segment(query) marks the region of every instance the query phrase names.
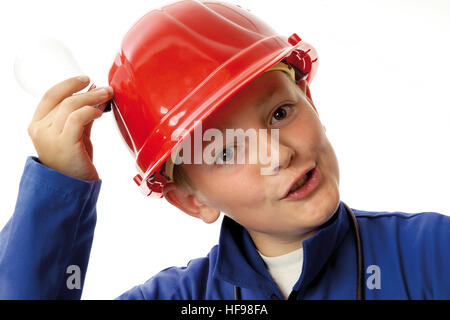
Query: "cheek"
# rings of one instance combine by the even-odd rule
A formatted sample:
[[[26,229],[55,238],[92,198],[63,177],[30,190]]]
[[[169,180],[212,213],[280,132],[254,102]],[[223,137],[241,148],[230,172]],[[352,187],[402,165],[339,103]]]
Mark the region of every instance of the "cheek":
[[[324,179],[332,179],[328,181],[335,186],[339,186],[339,169],[337,157],[333,148],[320,122],[318,122],[315,127],[315,133],[311,136],[311,140],[313,144],[311,146],[317,155],[317,160],[319,165],[324,172]]]
[[[331,144],[327,138],[325,138],[325,142],[322,150],[322,154],[324,154],[323,161],[324,162],[326,167],[329,171],[329,176],[334,179],[333,180],[337,187],[339,184],[339,178],[340,180],[339,171],[339,167],[337,157]]]
[[[261,175],[257,174],[259,172],[254,165],[241,165],[234,168],[223,168],[211,170],[207,176],[198,176],[198,188],[208,201],[211,206],[223,212],[230,213],[248,208],[256,208],[264,204],[264,201],[267,197]]]
[[[285,136],[289,139],[290,144],[294,147],[301,157],[307,159],[314,155],[311,153],[316,153],[326,149],[328,142],[324,130],[320,121],[312,107],[304,107],[305,109],[300,112],[294,122],[290,124],[285,132]]]
[[[288,133],[289,136],[297,138],[292,142],[299,154],[305,159],[313,159],[317,161],[327,175],[331,175],[335,181],[339,181],[339,172],[337,158],[333,148],[328,138],[320,120],[316,112],[311,108],[304,111],[293,125]]]

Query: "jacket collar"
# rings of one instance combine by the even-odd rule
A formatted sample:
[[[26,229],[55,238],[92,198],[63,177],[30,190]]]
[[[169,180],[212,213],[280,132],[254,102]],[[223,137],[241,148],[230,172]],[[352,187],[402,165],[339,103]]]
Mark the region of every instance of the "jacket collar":
[[[224,216],[222,223],[219,240],[217,263],[213,274],[218,278],[227,281],[234,285],[245,288],[262,290],[269,292],[273,292],[277,287],[267,270],[261,257],[256,250],[254,243],[247,230],[242,226],[227,216]],[[297,282],[294,286],[294,290],[299,290],[308,285],[322,268],[334,251],[341,243],[350,226],[345,207],[341,200],[339,205],[333,216],[325,223],[320,226],[320,230],[313,236],[303,242],[303,267],[301,275]]]

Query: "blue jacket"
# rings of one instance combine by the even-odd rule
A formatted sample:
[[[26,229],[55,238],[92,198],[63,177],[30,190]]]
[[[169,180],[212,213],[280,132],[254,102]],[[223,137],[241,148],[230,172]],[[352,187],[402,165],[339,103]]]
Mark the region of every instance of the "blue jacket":
[[[83,181],[65,175],[42,165],[36,157],[28,157],[20,184],[15,211],[0,233],[0,299],[80,299],[96,222],[96,204],[102,181]],[[362,239],[365,288],[364,295],[366,299],[450,299],[450,217],[432,212],[411,214],[399,212],[370,212],[352,208],[357,219]],[[246,229],[228,217],[224,216],[218,245],[214,246],[206,257],[190,260],[186,267],[170,267],[161,271],[142,284],[134,287],[121,295],[118,299],[234,299],[234,286],[240,287],[242,299],[282,299],[282,294],[269,274]],[[304,258],[302,274],[294,286],[296,299],[356,299],[357,266],[355,240],[351,230],[351,222],[341,201],[338,209],[330,220],[320,227],[320,231],[303,242]],[[68,266],[80,267],[81,281],[80,290],[68,285]]]

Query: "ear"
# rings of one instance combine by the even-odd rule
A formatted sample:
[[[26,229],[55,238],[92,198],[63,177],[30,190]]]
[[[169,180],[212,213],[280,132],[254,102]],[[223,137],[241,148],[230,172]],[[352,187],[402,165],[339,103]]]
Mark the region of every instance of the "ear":
[[[170,203],[189,215],[200,219],[209,224],[214,222],[218,219],[220,215],[220,211],[204,203],[204,201],[200,200],[200,195],[190,192],[184,188],[178,186],[172,182],[164,186],[163,191],[164,198]]]

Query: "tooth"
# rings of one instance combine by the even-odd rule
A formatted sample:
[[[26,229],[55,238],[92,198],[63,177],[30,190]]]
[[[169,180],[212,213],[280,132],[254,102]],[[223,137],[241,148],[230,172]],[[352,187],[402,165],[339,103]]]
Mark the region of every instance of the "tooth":
[[[294,191],[304,184],[305,180],[306,181],[308,177],[306,174],[303,178],[296,183],[295,184],[290,190],[291,192]]]

